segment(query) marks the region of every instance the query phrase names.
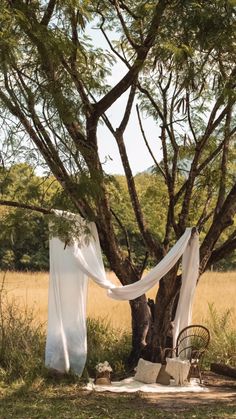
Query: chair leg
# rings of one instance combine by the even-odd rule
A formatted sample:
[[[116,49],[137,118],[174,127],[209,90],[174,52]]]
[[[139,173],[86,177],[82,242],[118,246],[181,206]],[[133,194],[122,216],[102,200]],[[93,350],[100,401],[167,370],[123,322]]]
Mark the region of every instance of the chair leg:
[[[191,365],[187,379],[189,382],[191,377],[195,377],[199,378],[200,382],[201,385],[202,383],[202,379],[201,370],[198,364],[194,364],[192,365]]]
[[[197,368],[200,381],[200,384],[202,384],[202,378],[201,371],[198,365]]]

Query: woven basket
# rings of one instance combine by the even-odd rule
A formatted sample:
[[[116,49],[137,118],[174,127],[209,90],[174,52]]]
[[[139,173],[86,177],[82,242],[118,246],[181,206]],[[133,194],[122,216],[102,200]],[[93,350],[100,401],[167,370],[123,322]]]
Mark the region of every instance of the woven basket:
[[[110,372],[108,371],[103,371],[105,372],[98,373],[96,374],[95,383],[97,385],[111,385],[111,383]]]

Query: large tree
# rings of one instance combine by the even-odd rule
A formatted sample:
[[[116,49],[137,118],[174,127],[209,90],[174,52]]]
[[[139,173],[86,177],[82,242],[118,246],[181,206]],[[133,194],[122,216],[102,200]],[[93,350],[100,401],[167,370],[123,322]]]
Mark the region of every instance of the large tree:
[[[233,225],[236,208],[236,189],[235,176],[230,162],[235,156],[234,140],[235,136],[235,42],[234,33],[235,19],[234,0],[216,0],[209,2],[202,0],[156,1],[88,0],[3,0],[1,4],[0,77],[0,99],[4,132],[2,157],[16,145],[32,151],[38,150],[50,170],[61,185],[77,211],[84,217],[96,222],[102,248],[111,267],[123,285],[138,281],[142,274],[148,254],[156,261],[160,260],[174,241],[180,237],[186,227],[194,223],[199,229],[202,238],[200,274],[212,263],[236,248],[236,231]],[[164,234],[154,234],[145,217],[141,200],[130,165],[125,143],[126,130],[135,100],[142,134],[152,156],[157,173],[157,181],[166,188],[165,198],[167,211],[163,212]],[[133,344],[131,359],[135,360],[147,343],[150,359],[158,359],[158,348],[165,346],[181,281],[176,267],[161,281],[155,303],[153,328],[149,328],[151,321],[150,312],[145,295],[131,301]],[[133,257],[124,217],[120,219],[111,207],[110,180],[106,175],[98,154],[98,127],[101,121],[106,124],[117,143],[123,165],[136,224],[143,246],[143,264],[137,263]],[[163,158],[159,163],[150,149],[143,127],[142,118],[146,113],[156,121],[156,135],[161,143]],[[128,92],[127,103],[118,126],[114,126],[107,112],[116,101]],[[107,83],[107,76],[111,70],[115,59],[120,60],[127,69],[117,84],[111,87]],[[93,23],[107,41],[107,49],[96,48],[86,35]],[[121,248],[117,235],[117,226],[123,232],[127,249]],[[112,33],[115,29],[117,38],[112,42]]]

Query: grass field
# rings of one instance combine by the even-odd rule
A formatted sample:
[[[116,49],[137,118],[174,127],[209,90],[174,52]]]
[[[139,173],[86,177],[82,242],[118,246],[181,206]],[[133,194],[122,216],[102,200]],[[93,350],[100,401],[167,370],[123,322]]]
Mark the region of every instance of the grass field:
[[[66,419],[74,418],[83,419],[122,419],[175,418],[184,419],[193,418],[200,419],[205,418],[236,419],[234,395],[230,393],[227,397],[222,393],[212,394],[210,398],[199,400],[197,395],[186,395],[186,400],[182,398],[182,402],[177,398],[161,399],[160,394],[156,397],[139,394],[108,394],[82,391],[80,382],[74,376],[58,377],[51,377],[42,369],[43,349],[34,351],[45,343],[35,335],[34,346],[29,347],[27,338],[28,325],[27,320],[25,324],[19,323],[19,327],[5,329],[10,337],[6,346],[6,359],[9,371],[4,372],[0,364],[0,419],[11,418],[17,419],[30,418],[51,419],[55,418]],[[8,273],[4,274],[0,272],[0,288],[7,296],[9,300],[14,299],[18,302],[21,310],[26,307],[35,309],[35,318],[46,324],[47,318],[48,274],[38,273]],[[197,289],[194,307],[194,316],[193,321],[200,322],[208,315],[208,303],[214,302],[216,308],[219,313],[236,306],[236,272],[224,274],[210,273],[205,274]],[[128,331],[130,327],[130,315],[128,302],[118,302],[108,298],[105,291],[100,288],[91,281],[89,286],[88,305],[88,316],[104,318],[115,327]],[[111,280],[118,283],[114,275],[109,273]],[[232,321],[235,327],[236,312],[234,312]],[[152,290],[149,296],[154,298],[156,290]],[[15,316],[10,324],[15,325]],[[24,375],[19,377],[18,371]]]
[[[232,309],[232,323],[236,325],[236,271],[234,272],[219,273],[213,272],[208,272],[203,275],[196,290],[193,313],[193,323],[204,322],[208,315],[208,304],[214,303],[216,310],[220,313],[228,309]],[[46,324],[47,318],[48,283],[49,279],[47,273],[30,273],[8,272],[4,275],[3,271],[0,275],[0,285],[4,279],[4,287],[9,299],[14,298],[22,306],[22,310],[25,306],[35,309],[35,314],[37,319]],[[113,300],[106,296],[106,291],[99,287],[94,282],[90,281],[89,285],[87,311],[89,317],[103,318],[114,327],[125,330],[130,330],[130,312],[128,302],[118,301]],[[115,283],[119,283],[113,273],[108,273],[108,277]],[[153,289],[149,292],[148,296],[154,299],[157,289]]]
[[[6,419],[10,418],[19,419],[56,419],[96,419],[98,418],[105,419],[188,419],[192,418],[199,419],[236,419],[235,405],[232,401],[228,403],[224,400],[214,400],[214,395],[209,399],[199,403],[194,394],[186,398],[196,400],[193,404],[187,402],[183,405],[183,398],[177,400],[172,398],[164,399],[159,395],[156,397],[141,393],[129,394],[116,394],[89,392],[81,391],[78,385],[74,384],[66,385],[65,383],[54,385],[39,383],[36,381],[31,387],[19,383],[9,388],[2,388],[0,383],[0,419]]]

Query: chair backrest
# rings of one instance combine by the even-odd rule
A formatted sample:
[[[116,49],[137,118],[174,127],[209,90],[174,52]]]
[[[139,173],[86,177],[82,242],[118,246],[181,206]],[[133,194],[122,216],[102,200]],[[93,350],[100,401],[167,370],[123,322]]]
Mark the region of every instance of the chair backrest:
[[[207,348],[210,340],[210,335],[209,331],[205,326],[199,325],[191,325],[184,328],[179,334],[177,338],[176,345],[176,356],[186,359],[199,358]]]

